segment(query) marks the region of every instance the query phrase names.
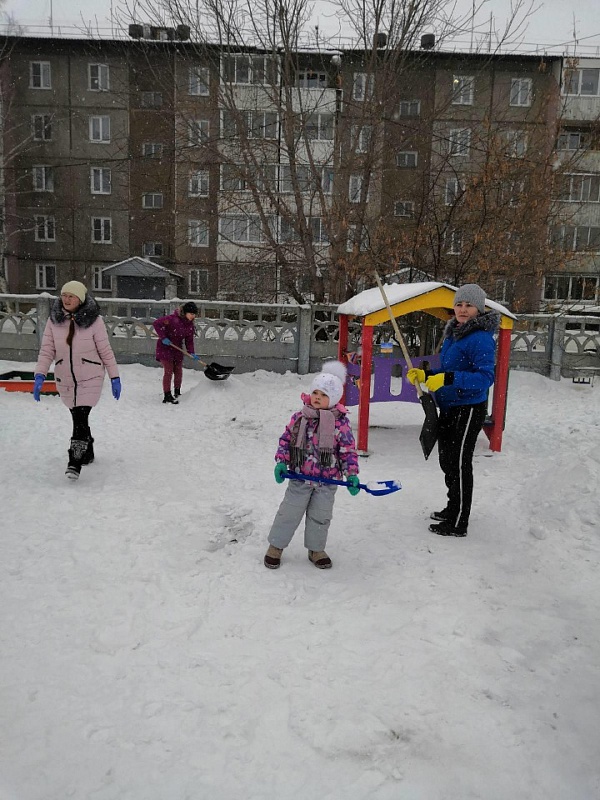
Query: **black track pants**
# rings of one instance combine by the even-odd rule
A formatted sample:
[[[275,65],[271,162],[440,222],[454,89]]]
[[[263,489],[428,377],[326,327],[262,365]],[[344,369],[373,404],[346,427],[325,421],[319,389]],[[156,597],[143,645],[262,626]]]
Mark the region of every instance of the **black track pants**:
[[[472,503],[473,485],[473,471],[472,460],[477,437],[483,426],[487,412],[487,403],[474,405],[457,406],[440,413],[438,435],[438,449],[440,466],[444,474],[448,493],[447,508],[449,520],[454,527],[467,527]]]
[[[91,438],[91,433],[88,422],[89,415],[92,409],[90,406],[77,406],[71,409],[70,409],[73,421],[73,429],[72,438],[76,440],[85,440]]]

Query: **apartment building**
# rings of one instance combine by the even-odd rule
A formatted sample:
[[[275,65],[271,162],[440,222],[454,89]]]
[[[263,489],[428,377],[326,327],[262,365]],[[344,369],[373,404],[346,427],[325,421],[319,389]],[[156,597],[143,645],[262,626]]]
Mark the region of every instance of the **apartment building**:
[[[577,265],[538,258],[533,267],[514,244],[527,235],[526,224],[547,242],[548,163],[552,162],[557,130],[559,150],[586,150],[576,175],[594,173],[594,103],[600,103],[593,64],[564,70],[559,58],[446,53],[424,50],[404,55],[401,64],[379,52],[344,51],[296,53],[291,71],[275,56],[258,51],[226,52],[175,41],[101,41],[13,38],[6,41],[0,72],[4,111],[2,132],[5,186],[3,246],[9,290],[23,292],[51,291],[73,276],[87,281],[99,296],[115,291],[103,268],[130,256],[143,256],[181,275],[178,295],[247,300],[340,299],[369,279],[374,267],[387,274],[412,272],[444,280],[480,279],[496,299],[511,303],[518,295],[531,310],[545,300],[578,293],[597,300],[597,264],[594,252],[595,182],[573,177],[571,194],[559,202],[579,215],[574,251],[587,226],[586,249]],[[566,217],[554,233],[554,240],[571,236]],[[531,238],[527,250],[541,252],[539,242]],[[576,283],[581,270],[591,279]],[[527,196],[535,211],[521,204]]]

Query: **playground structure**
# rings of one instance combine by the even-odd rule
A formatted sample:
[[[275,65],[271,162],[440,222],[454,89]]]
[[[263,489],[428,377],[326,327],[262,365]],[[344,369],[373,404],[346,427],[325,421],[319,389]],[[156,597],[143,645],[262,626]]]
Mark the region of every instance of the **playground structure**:
[[[345,389],[344,403],[355,406],[358,401],[359,412],[357,436],[357,447],[361,454],[368,455],[368,437],[370,402],[418,402],[416,390],[406,379],[406,362],[401,358],[390,358],[389,354],[373,358],[374,331],[377,326],[389,321],[389,316],[378,287],[360,292],[338,307],[339,326],[338,358],[348,365],[348,378]],[[501,314],[491,412],[483,427],[492,451],[499,452],[501,448],[506,406],[512,329],[516,318],[507,308],[487,299],[485,307]],[[457,289],[449,284],[434,282],[385,285],[385,291],[395,318],[414,312],[425,312],[445,322],[453,317],[454,296]],[[361,319],[361,354],[360,367],[348,361],[349,321],[357,318]],[[402,386],[399,394],[391,394],[392,370],[395,364],[402,365]],[[413,358],[413,366],[420,366],[424,360],[434,367],[439,365],[439,355],[433,354]],[[358,388],[354,386],[353,377],[359,375]],[[373,392],[371,392],[371,379],[373,375]]]

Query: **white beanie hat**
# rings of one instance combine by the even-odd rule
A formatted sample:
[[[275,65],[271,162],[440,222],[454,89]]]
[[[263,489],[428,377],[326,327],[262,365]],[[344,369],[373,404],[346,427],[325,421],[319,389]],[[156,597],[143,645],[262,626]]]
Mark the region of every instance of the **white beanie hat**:
[[[347,371],[345,366],[342,362],[336,361],[330,361],[323,365],[321,373],[314,378],[311,387],[311,391],[318,390],[327,395],[329,399],[329,408],[335,407],[340,400],[343,394]]]
[[[61,294],[68,293],[66,294],[71,294],[79,298],[82,303],[85,301],[87,290],[84,284],[78,281],[73,280],[68,282],[63,285],[61,290]]]

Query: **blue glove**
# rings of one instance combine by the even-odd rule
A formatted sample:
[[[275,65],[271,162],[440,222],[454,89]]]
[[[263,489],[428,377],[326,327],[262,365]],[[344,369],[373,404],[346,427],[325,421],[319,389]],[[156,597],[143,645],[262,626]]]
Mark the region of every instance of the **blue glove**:
[[[119,400],[121,393],[121,386],[120,377],[115,378],[111,379],[112,393],[113,397],[117,400]]]
[[[195,354],[190,354],[193,360],[194,359],[195,361],[199,361],[199,356]]]
[[[274,476],[277,483],[279,484],[283,483],[285,479],[284,476],[288,469],[286,462],[278,462],[275,467],[274,472]]]
[[[40,402],[40,396],[42,387],[45,380],[45,375],[41,374],[36,374],[34,380],[33,394],[35,401]]]
[[[170,339],[165,337],[165,338],[162,339],[162,344],[169,346],[172,344]]]
[[[360,492],[359,479],[357,475],[352,475],[347,477],[347,488],[351,496],[355,496]]]

